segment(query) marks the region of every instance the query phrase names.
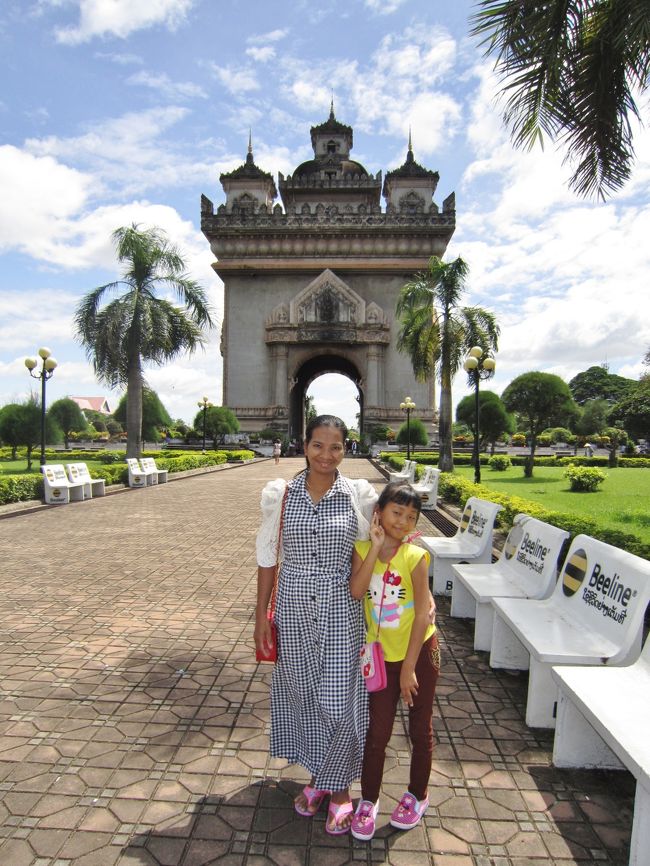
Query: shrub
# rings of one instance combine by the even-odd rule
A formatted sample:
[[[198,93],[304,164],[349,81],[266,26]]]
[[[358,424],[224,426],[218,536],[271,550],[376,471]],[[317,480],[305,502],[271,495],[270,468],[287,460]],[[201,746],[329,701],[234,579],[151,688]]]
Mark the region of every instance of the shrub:
[[[506,471],[512,465],[512,461],[508,455],[495,455],[489,458],[488,463],[491,470],[496,471]]]
[[[604,482],[606,476],[600,469],[582,466],[570,465],[566,467],[563,475],[569,479],[571,491],[578,492],[592,492],[596,491],[599,485]]]
[[[41,475],[29,474],[11,475],[0,477],[0,505],[22,501],[36,500],[42,498],[43,494],[43,484]]]
[[[512,436],[511,441],[512,446],[520,447],[524,447],[526,444],[526,438],[525,434],[521,433],[517,433]]]

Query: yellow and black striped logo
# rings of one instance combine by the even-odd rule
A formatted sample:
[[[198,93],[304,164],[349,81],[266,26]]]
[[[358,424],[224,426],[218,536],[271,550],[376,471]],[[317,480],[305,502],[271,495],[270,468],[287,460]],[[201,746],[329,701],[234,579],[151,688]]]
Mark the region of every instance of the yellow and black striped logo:
[[[584,580],[587,570],[587,558],[584,549],[576,549],[572,554],[565,564],[562,579],[563,593],[569,597],[573,596],[580,588]]]
[[[460,526],[460,531],[465,532],[469,525],[472,513],[472,509],[471,506],[467,506],[464,510],[461,517]]]

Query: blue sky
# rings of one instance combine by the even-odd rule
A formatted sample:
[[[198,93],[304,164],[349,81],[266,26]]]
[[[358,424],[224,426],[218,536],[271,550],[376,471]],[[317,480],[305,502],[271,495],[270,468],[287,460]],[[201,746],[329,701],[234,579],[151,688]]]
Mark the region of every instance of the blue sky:
[[[72,317],[83,293],[120,276],[109,237],[114,228],[134,222],[162,227],[185,253],[192,275],[203,283],[220,320],[223,287],[211,268],[212,256],[200,231],[199,200],[203,192],[217,205],[224,200],[218,176],[244,162],[250,128],[256,163],[266,171],[288,173],[311,155],[309,127],[326,120],[333,93],[337,118],[354,127],[354,157],[374,173],[403,163],[410,125],[416,161],[440,173],[436,203],[456,192],[458,225],[446,258],[462,255],[471,268],[466,303],[483,305],[497,313],[502,331],[494,389],[500,392],[516,375],[535,368],[569,377],[593,364],[608,363],[611,371],[637,378],[650,343],[648,276],[650,272],[650,133],[641,129],[635,139],[637,162],[629,185],[605,204],[581,201],[568,192],[563,154],[551,144],[530,153],[514,151],[502,126],[491,65],[468,32],[468,16],[476,4],[462,0],[324,0],[320,3],[258,0],[5,0],[0,9],[0,190],[0,404],[25,398],[36,385],[24,368],[24,358],[47,344],[60,364],[48,386],[48,402],[65,395],[106,395],[113,406],[117,396],[98,383],[75,338]],[[172,416],[192,420],[201,395],[220,403],[221,367],[218,327],[203,352],[146,373]],[[317,408],[354,419],[354,386],[324,376],[312,386]],[[463,373],[455,383],[455,400],[466,392]]]

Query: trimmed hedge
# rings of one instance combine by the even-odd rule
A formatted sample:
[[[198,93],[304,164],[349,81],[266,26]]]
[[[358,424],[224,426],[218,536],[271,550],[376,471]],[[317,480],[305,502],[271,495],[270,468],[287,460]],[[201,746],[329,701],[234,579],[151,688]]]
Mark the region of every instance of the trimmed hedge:
[[[222,464],[229,460],[230,462],[253,459],[255,455],[252,451],[244,449],[236,451],[210,451],[200,455],[195,452],[173,451],[161,458],[161,451],[144,451],[142,456],[155,458],[158,469],[166,469],[172,473]],[[107,485],[116,484],[128,485],[128,468],[125,463],[125,451],[89,452],[80,449],[64,453],[53,451],[46,451],[46,459],[52,462],[84,462],[89,459],[100,460],[107,465],[100,467],[89,467],[91,477],[104,479]],[[35,474],[0,476],[0,505],[43,498],[43,487],[41,472]],[[108,455],[111,459],[102,459]]]
[[[633,535],[601,526],[593,520],[572,515],[564,512],[552,511],[532,501],[496,492],[484,485],[476,485],[471,481],[450,473],[440,473],[439,495],[445,500],[462,508],[471,495],[503,505],[503,510],[497,515],[496,524],[507,532],[512,525],[516,514],[524,513],[568,531],[572,537],[579,534],[585,534],[644,558],[650,559],[650,545]],[[396,470],[402,469],[405,459],[404,455],[384,451],[381,455],[382,460]],[[417,462],[425,465],[438,460],[436,455],[417,453]],[[632,458],[625,464],[639,467],[641,462],[639,458]],[[562,465],[565,459],[541,458],[548,459],[551,465]],[[424,471],[423,467],[417,466],[415,477],[419,478]],[[566,458],[566,465],[570,465],[574,460]],[[625,457],[619,461],[619,466],[623,464]],[[513,464],[517,457],[511,457]]]

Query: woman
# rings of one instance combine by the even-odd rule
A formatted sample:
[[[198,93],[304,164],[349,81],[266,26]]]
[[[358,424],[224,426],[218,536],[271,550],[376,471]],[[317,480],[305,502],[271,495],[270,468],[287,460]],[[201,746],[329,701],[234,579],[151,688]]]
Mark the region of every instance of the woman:
[[[349,585],[352,551],[355,539],[367,539],[376,493],[367,481],[345,479],[337,470],[345,454],[346,427],[340,419],[326,415],[313,419],[307,427],[304,446],[307,468],[288,484],[280,479],[266,485],[262,495],[263,521],[257,538],[258,582],[255,635],[258,650],[272,644],[267,612],[273,581],[277,542],[283,499],[282,551],[276,610],[279,651],[271,685],[271,755],[305,766],[312,779],[295,800],[295,809],[300,815],[313,816],[327,795],[331,795],[325,831],[336,836],[349,831],[353,810],[349,790],[350,783],[360,776],[368,717],[368,697],[360,672],[358,656],[365,635],[361,603],[350,596]]]

